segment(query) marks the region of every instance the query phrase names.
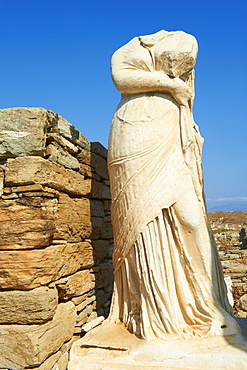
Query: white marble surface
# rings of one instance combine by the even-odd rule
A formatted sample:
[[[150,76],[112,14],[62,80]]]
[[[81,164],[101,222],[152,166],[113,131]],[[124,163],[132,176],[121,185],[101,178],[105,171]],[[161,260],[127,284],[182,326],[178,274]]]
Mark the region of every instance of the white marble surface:
[[[153,35],[136,37],[115,52],[112,58],[112,76],[116,87],[123,95],[112,121],[109,140],[108,163],[112,200],[112,220],[114,235],[114,250],[115,286],[110,317],[111,322],[123,322],[129,331],[147,340],[163,339],[167,334],[173,334],[185,338],[212,335],[226,335],[238,333],[238,326],[231,316],[232,310],[229,304],[222,269],[205,208],[203,189],[203,177],[201,165],[202,138],[193,118],[194,78],[193,68],[196,61],[197,43],[194,37],[181,31],[169,32],[163,30]]]
[[[83,338],[74,343],[70,355],[69,370],[129,370],[150,370],[162,369],[171,370],[179,369],[182,370],[245,370],[247,362],[247,343],[244,337],[240,335],[235,335],[227,337],[217,337],[219,336],[191,339],[177,339],[170,337],[162,341],[147,341],[139,339],[124,328],[122,324],[110,324],[107,320],[103,325],[94,329]],[[246,332],[247,324],[247,319],[242,319],[242,326]]]

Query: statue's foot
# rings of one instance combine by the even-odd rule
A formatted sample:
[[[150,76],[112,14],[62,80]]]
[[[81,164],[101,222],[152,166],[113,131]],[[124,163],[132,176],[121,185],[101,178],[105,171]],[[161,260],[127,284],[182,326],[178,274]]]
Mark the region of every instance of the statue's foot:
[[[213,320],[210,331],[209,332],[209,336],[229,336],[241,334],[241,329],[236,319],[229,314],[225,312],[223,313],[225,314],[220,317]]]

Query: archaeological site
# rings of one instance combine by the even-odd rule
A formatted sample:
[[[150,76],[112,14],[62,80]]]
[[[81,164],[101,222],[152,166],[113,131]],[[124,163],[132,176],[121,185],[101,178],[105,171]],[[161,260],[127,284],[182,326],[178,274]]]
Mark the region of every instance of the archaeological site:
[[[0,333],[0,368],[15,370],[29,369],[50,370],[63,370],[67,369],[69,351],[73,342],[84,334],[84,325],[98,317],[108,317],[113,281],[113,268],[111,260],[113,245],[110,217],[110,194],[106,160],[107,150],[99,143],[89,143],[85,137],[65,119],[51,111],[40,108],[12,108],[0,110],[1,131],[0,136],[0,194],[1,233],[0,242]]]
[[[91,143],[72,125],[65,119],[54,112],[39,108],[11,108],[0,110],[1,131],[0,136],[0,210],[1,218],[0,259],[0,280],[1,284],[0,299],[0,368],[14,370],[28,369],[51,370],[68,370],[69,353],[73,343],[84,336],[86,332],[109,315],[110,305],[113,288],[113,266],[112,262],[113,242],[112,228],[110,218],[110,206],[111,200],[107,167],[107,150],[98,142]],[[235,315],[239,317],[247,317],[247,256],[244,235],[243,242],[239,241],[239,230],[244,230],[247,220],[246,211],[236,216],[232,213],[225,215],[216,212],[210,215],[211,225],[216,238],[224,272],[229,286],[229,292],[233,294]]]
[[[0,370],[176,370],[246,370],[247,362],[247,212],[214,212],[208,215],[205,201],[201,158],[203,140],[193,116],[195,66],[198,48],[196,37],[181,31],[170,32],[162,30],[154,34],[136,37],[118,49],[113,55],[111,65],[112,78],[116,88],[121,94],[121,100],[112,119],[108,150],[98,142],[90,142],[68,121],[53,111],[42,108],[0,108]]]

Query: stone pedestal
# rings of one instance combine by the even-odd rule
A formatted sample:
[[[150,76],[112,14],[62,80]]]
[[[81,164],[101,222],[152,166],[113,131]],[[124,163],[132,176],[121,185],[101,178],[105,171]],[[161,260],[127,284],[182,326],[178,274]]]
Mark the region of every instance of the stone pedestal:
[[[122,324],[111,324],[106,320],[102,325],[94,329],[83,338],[75,342],[71,350],[69,366],[69,370],[110,370],[129,370],[149,370],[164,369],[168,370],[179,369],[185,370],[189,369],[200,370],[208,370],[212,369],[223,370],[244,370],[247,366],[247,341],[243,335],[237,335],[222,337],[211,337],[191,339],[178,339],[169,335],[166,341],[153,341],[147,342],[138,338],[131,334],[124,328]],[[240,323],[243,333],[246,334],[247,324],[247,319],[242,319]]]

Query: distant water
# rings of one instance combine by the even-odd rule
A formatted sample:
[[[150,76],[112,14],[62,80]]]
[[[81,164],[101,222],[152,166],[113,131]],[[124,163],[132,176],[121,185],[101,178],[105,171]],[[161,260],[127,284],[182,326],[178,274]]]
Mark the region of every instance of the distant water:
[[[221,211],[246,211],[247,213],[247,197],[234,197],[230,198],[225,198],[211,199],[207,199],[206,204],[207,202],[207,208],[208,212]]]

